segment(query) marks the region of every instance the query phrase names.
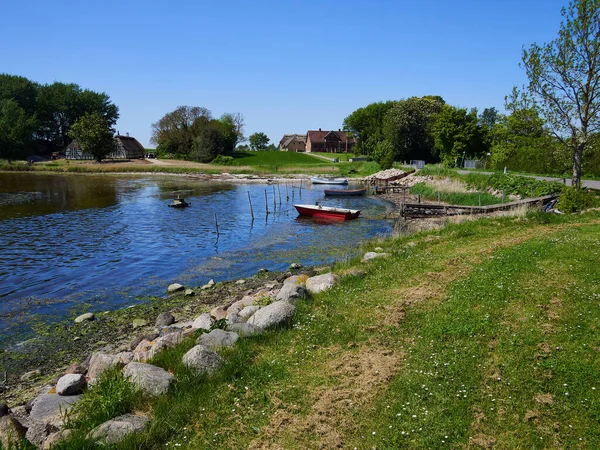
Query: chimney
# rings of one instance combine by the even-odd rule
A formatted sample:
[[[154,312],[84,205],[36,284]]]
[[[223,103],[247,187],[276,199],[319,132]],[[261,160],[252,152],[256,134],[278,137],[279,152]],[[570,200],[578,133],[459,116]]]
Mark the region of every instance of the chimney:
[[[127,137],[129,137],[129,132],[126,132]]]
[[[319,131],[322,131],[321,127],[320,129],[319,127]]]
[[[341,132],[341,129],[338,129],[338,132]]]
[[[117,136],[121,135],[120,134],[118,129],[117,132]]]

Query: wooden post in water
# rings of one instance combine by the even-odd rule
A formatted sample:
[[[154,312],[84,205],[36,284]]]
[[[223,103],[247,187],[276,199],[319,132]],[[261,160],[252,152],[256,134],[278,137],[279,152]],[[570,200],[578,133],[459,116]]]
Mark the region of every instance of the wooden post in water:
[[[267,191],[265,188],[264,193],[265,201],[266,211],[266,215],[270,214],[269,213],[268,204],[267,195]]]
[[[294,185],[293,180],[291,185],[292,195],[292,201],[294,201],[294,193],[295,193],[294,189]]]
[[[300,184],[299,195],[301,199],[302,191],[302,182],[301,180]]]
[[[276,209],[276,200],[275,191],[275,187],[276,186],[272,185],[273,195],[273,200],[274,208],[274,212]]]
[[[215,212],[214,215],[215,224],[217,235],[219,235],[219,227],[218,225],[217,216]]]
[[[253,208],[252,205],[250,195],[248,190],[247,192],[248,198],[252,220],[254,220]]]
[[[285,183],[286,191],[286,201],[289,201],[289,195],[287,182]]]
[[[279,202],[280,206],[282,202],[281,200],[281,196],[280,185],[281,184],[277,183],[277,187],[279,199]]]

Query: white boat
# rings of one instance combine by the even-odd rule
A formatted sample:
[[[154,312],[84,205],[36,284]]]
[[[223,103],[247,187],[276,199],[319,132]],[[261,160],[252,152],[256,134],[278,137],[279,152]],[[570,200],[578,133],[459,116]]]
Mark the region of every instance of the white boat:
[[[310,181],[314,184],[319,184],[340,185],[344,185],[348,184],[348,180],[344,178],[319,177],[312,177]]]

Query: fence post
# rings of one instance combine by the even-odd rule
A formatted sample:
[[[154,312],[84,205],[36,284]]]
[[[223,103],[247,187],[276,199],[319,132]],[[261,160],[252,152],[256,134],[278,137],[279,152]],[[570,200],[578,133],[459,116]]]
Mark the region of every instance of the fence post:
[[[267,195],[267,191],[265,188],[264,193],[266,209],[266,213],[268,216],[269,212],[268,205]]]
[[[252,220],[254,220],[253,208],[252,205],[250,197],[249,191],[247,191],[248,198]]]

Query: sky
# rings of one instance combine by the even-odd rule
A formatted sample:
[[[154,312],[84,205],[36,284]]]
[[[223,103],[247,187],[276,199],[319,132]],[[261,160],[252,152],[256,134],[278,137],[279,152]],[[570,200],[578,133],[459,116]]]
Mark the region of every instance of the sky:
[[[560,10],[569,0],[314,0],[142,1],[23,1],[5,0],[0,17],[0,72],[24,76],[39,83],[72,82],[91,90],[107,93],[119,108],[120,116],[116,129],[122,134],[128,133],[150,147],[151,125],[181,104],[209,108],[215,118],[226,112],[242,112],[246,122],[245,135],[263,131],[276,145],[285,133],[303,133],[320,128],[337,130],[352,111],[374,102],[437,94],[453,106],[482,109],[493,106],[503,112],[504,98],[514,87],[528,82],[519,64],[523,46],[555,40],[561,20]]]

